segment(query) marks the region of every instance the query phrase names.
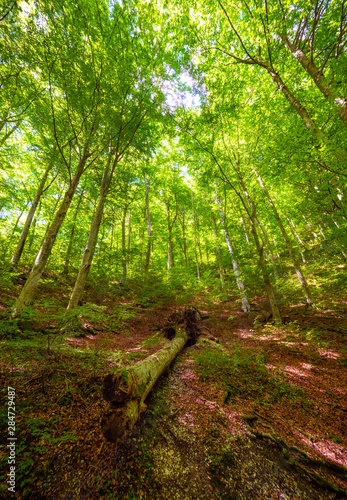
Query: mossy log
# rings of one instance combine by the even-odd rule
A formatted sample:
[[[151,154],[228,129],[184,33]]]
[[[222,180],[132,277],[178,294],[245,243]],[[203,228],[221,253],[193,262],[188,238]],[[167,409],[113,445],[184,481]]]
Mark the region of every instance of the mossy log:
[[[105,400],[109,402],[107,412],[103,415],[101,423],[104,437],[109,441],[116,442],[126,431],[130,431],[140,416],[140,413],[146,409],[144,401],[158,379],[169,366],[188,341],[188,333],[184,328],[180,328],[177,332],[174,339],[168,342],[164,347],[142,361],[132,366],[126,368],[114,374],[107,375],[104,380],[104,388],[103,395]]]

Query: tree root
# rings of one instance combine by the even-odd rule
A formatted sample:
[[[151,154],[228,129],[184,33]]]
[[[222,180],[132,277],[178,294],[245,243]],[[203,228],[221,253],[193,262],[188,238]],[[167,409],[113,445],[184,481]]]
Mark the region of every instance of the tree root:
[[[310,471],[299,462],[299,460],[304,461],[309,464],[307,465],[322,467],[336,473],[342,474],[346,480],[347,476],[347,468],[337,464],[328,460],[322,460],[309,457],[305,452],[294,446],[290,446],[281,438],[275,436],[275,431],[271,425],[262,423],[261,425],[266,428],[270,429],[271,433],[262,432],[252,428],[252,425],[259,417],[269,422],[269,419],[257,414],[257,416],[253,415],[249,416],[243,416],[243,418],[250,434],[254,437],[262,439],[267,439],[276,444],[282,453],[287,464],[294,467],[306,475],[315,483],[320,487],[325,488],[336,493],[338,493],[347,499],[347,492],[314,472]],[[299,457],[295,459],[291,457],[291,454]]]

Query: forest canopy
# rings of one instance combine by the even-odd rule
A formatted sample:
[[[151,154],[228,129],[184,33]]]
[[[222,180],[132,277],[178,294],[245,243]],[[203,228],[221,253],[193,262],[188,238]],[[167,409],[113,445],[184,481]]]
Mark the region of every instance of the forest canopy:
[[[249,310],[249,294],[266,291],[275,320],[281,321],[274,291],[284,289],[288,267],[294,269],[299,280],[295,291],[310,305],[316,305],[315,288],[308,284],[305,267],[318,257],[346,259],[346,159],[347,95],[346,8],[339,2],[278,2],[252,3],[213,2],[97,2],[84,0],[77,2],[16,2],[4,8],[1,21],[1,242],[2,262],[29,266],[31,271],[14,307],[15,314],[33,302],[37,285],[46,267],[76,278],[67,308],[72,309],[82,300],[85,283],[94,276],[124,283],[129,279],[187,280],[197,286],[237,290],[244,310]]]

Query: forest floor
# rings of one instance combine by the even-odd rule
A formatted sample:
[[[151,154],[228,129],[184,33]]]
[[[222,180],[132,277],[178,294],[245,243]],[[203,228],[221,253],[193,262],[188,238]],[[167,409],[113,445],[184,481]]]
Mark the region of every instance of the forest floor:
[[[187,305],[195,305],[206,318],[202,323],[219,341],[216,347],[197,345],[184,349],[147,398],[147,409],[130,434],[116,445],[105,440],[101,432],[100,419],[106,407],[102,394],[103,375],[116,369],[136,362],[155,352],[166,341],[160,332],[170,314],[185,306],[173,304],[139,304],[131,292],[98,294],[91,288],[87,289],[86,303],[79,314],[90,333],[83,337],[60,334],[53,312],[58,303],[63,309],[68,293],[63,282],[59,284],[48,274],[40,289],[41,305],[22,325],[23,334],[1,335],[1,406],[6,408],[8,386],[15,388],[16,418],[16,498],[55,499],[161,499],[243,499],[311,500],[343,498],[329,483],[347,491],[346,471],[333,465],[347,466],[347,376],[346,297],[340,297],[331,308],[311,310],[299,303],[280,309],[286,322],[281,328],[266,322],[262,324],[240,311],[240,302],[235,298],[221,302],[199,296],[192,297]],[[0,469],[3,475],[0,496],[10,498],[6,484],[8,470],[7,413],[1,416],[1,442]],[[1,290],[0,308],[4,310],[16,296],[22,284],[18,282]],[[254,309],[262,308],[262,297],[253,297]],[[3,332],[12,325],[2,321]]]

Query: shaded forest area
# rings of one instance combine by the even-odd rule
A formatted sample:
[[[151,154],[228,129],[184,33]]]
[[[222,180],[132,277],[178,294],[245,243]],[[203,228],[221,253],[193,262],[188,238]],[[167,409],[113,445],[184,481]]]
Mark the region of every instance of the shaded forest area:
[[[275,499],[282,500],[347,498],[347,290],[346,283],[347,253],[347,7],[344,0],[254,1],[135,1],[131,0],[3,1],[0,10],[0,260],[1,494],[3,498],[68,499]]]

